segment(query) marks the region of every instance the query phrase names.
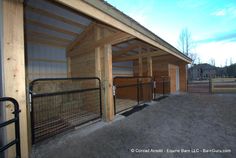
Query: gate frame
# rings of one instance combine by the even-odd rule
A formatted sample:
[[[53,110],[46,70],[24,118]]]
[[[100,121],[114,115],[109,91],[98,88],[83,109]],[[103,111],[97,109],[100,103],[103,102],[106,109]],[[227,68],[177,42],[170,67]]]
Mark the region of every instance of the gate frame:
[[[140,102],[140,86],[144,85],[139,83],[141,82],[139,80],[143,78],[147,78],[151,79],[151,82],[149,82],[151,85],[152,92],[150,93],[152,93],[152,97],[151,102],[154,98],[153,99],[154,87],[154,78],[151,76],[117,76],[113,78],[113,93],[114,107],[114,113],[115,115],[122,112],[134,107],[137,106],[141,105]],[[130,107],[122,110],[118,112],[116,110],[116,91],[117,87],[114,83],[115,83],[115,79],[116,79],[119,78],[137,79],[137,84],[132,84],[127,85],[123,86],[120,86],[117,88],[121,87],[121,88],[123,87],[134,86],[136,85],[137,91],[137,104]]]
[[[9,125],[13,123],[15,124],[15,139],[8,143],[2,147],[0,147],[0,152],[2,152],[6,150],[11,147],[11,146],[16,145],[15,149],[16,151],[16,158],[21,158],[21,154],[20,137],[20,128],[19,113],[22,111],[19,109],[19,105],[18,103],[14,98],[8,97],[1,97],[0,100],[0,102],[5,102],[9,101],[9,102],[13,103],[14,107],[14,111],[11,113],[14,114],[14,118],[3,122],[1,123],[0,124],[0,128],[2,128]]]
[[[30,82],[29,87],[29,102],[30,108],[31,132],[32,144],[35,144],[34,133],[35,133],[34,128],[34,121],[33,104],[33,97],[42,96],[48,96],[54,94],[52,95],[59,94],[72,93],[76,92],[80,93],[82,92],[95,90],[99,90],[99,100],[100,116],[84,122],[77,125],[72,126],[69,128],[73,128],[89,122],[95,120],[99,118],[102,118],[102,96],[101,83],[101,79],[97,77],[76,77],[72,78],[42,78],[36,79]],[[56,92],[41,94],[34,94],[33,91],[33,87],[35,82],[40,81],[49,81],[52,80],[56,80],[54,81],[65,80],[98,80],[99,84],[97,88],[91,88],[76,90],[64,91],[60,92]]]

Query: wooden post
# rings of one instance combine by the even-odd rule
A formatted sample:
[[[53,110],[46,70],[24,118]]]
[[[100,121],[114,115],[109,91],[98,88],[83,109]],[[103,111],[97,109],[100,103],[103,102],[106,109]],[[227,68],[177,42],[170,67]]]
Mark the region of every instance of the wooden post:
[[[139,66],[138,65],[139,69],[139,76],[142,76],[143,74],[143,63],[141,54],[142,52],[141,51],[141,47],[139,47],[139,58],[138,62]]]
[[[101,49],[102,48],[99,47],[95,48],[95,74],[97,78],[98,76],[101,80]],[[99,27],[95,27],[95,39],[97,40],[101,39],[101,28]]]
[[[106,44],[104,47],[104,81],[104,100],[105,108],[104,106],[105,115],[105,119],[106,121],[110,121],[113,120],[114,116],[114,107],[113,96],[112,89],[113,85],[112,72],[112,48],[111,44]]]
[[[71,72],[71,57],[67,57],[67,77],[70,78],[72,77]]]
[[[20,114],[20,130],[21,148],[22,158],[28,158],[29,156],[28,128],[27,119],[26,94],[25,66],[24,35],[23,7],[23,3],[18,0],[4,0],[3,3],[3,47],[2,51],[3,59],[2,57],[3,67],[3,81],[4,79],[3,88],[3,95],[6,96],[15,98],[18,102],[20,106],[21,113]],[[6,129],[7,131],[7,141],[14,139],[14,129],[12,125]],[[12,111],[13,105],[8,104],[6,110],[6,119],[12,118]],[[11,146],[7,153],[7,157],[11,158],[15,156],[15,148]]]
[[[151,76],[152,78],[153,74],[152,63],[152,58],[153,57],[149,56],[147,58],[147,66],[148,76]]]

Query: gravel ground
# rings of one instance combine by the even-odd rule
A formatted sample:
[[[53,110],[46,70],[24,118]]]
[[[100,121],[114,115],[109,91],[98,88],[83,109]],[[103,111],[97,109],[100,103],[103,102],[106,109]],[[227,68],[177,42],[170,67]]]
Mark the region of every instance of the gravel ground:
[[[102,126],[93,132],[88,132],[81,135],[81,130],[71,132],[39,144],[33,150],[32,158],[114,158],[119,157],[123,158],[142,157],[148,158],[152,157],[173,158],[223,158],[236,158],[236,95],[232,94],[217,95],[203,94],[187,94],[181,95],[171,96],[159,102],[156,102],[142,110],[127,117]],[[224,149],[229,149],[224,151],[226,153],[218,153]],[[184,153],[181,149],[185,149],[187,153]],[[134,152],[130,152],[133,148]]]

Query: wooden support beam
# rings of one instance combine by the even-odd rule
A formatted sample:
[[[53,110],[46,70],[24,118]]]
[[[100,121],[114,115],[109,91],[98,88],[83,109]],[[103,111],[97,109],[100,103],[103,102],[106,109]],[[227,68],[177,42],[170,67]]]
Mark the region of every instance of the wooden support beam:
[[[104,92],[105,90],[104,94],[105,112],[105,119],[106,121],[110,121],[113,120],[114,116],[114,107],[113,96],[113,92],[112,87],[113,89],[112,67],[112,48],[111,44],[106,44],[104,47]]]
[[[4,33],[2,37],[2,45],[3,43],[2,52],[2,61],[3,75],[1,76],[3,79],[3,95],[9,97],[13,97],[18,101],[20,110],[21,110],[20,117],[20,128],[21,150],[22,158],[29,158],[29,135],[28,110],[26,104],[26,97],[25,70],[25,66],[24,33],[24,26],[23,7],[23,3],[18,0],[3,0],[3,31]],[[12,124],[11,126],[7,126],[6,131],[6,138],[5,136],[7,142],[11,142],[15,138],[14,127]],[[13,114],[12,113],[13,109],[13,105],[7,102],[7,107],[5,112],[6,120],[12,119]],[[8,158],[15,157],[15,146],[13,146],[6,151]]]
[[[47,29],[61,33],[66,34],[73,36],[77,36],[79,34],[77,33],[63,29],[59,27],[47,24],[34,20],[30,19],[26,19],[26,23],[41,27]]]
[[[101,80],[102,77],[101,70],[101,49],[102,48],[99,47],[95,48],[95,74],[97,78],[98,76]],[[95,35],[96,41],[101,39],[101,29],[100,27],[96,27],[95,30]]]
[[[69,57],[67,57],[67,77],[70,78],[72,77],[71,66],[71,58]]]
[[[139,76],[142,76],[143,74],[143,63],[142,56],[141,47],[139,47],[138,61],[139,67],[138,65],[139,69]]]
[[[155,47],[164,50],[164,51],[173,55],[189,63],[191,62],[186,58],[175,51],[172,50],[167,48],[167,47],[162,44],[158,43],[155,39],[156,37],[152,35],[146,35],[145,33],[141,33],[139,32],[143,30],[136,24],[134,24],[140,28],[134,29],[137,27],[132,27],[133,24],[131,20],[130,23],[131,21],[130,25],[128,25],[123,22],[104,12],[104,11],[97,8],[91,5],[85,1],[65,0],[55,0],[58,2],[69,7],[81,12],[93,18],[101,21],[118,29],[122,31],[124,31],[131,35],[132,35],[141,40],[146,42]],[[97,1],[92,1],[93,3],[97,2],[98,4],[103,2]]]
[[[88,36],[94,28],[95,24],[95,23],[92,22],[89,26],[84,29],[84,31],[77,36],[74,41],[71,42],[67,47],[67,52],[69,52],[73,50],[75,46],[76,47],[79,43],[80,45],[80,42]]]
[[[148,74],[146,75],[150,76],[153,76],[152,61],[152,57],[150,56],[149,56],[147,58],[147,66]]]
[[[108,43],[112,44],[116,44],[118,42],[131,39],[134,37],[132,36],[131,36],[123,32],[118,32],[113,34],[112,34],[106,37],[100,39],[95,42],[81,44],[80,47],[77,48],[72,51],[67,53],[67,56],[75,56],[80,55],[84,53],[86,53],[91,50],[96,49],[94,48],[102,46]]]
[[[79,23],[76,21],[74,21],[68,18],[63,17],[51,12],[38,8],[36,8],[32,6],[27,5],[26,9],[33,12],[46,17],[52,18],[56,20],[61,21],[68,24],[84,29],[87,26],[85,25],[84,25],[80,23]]]

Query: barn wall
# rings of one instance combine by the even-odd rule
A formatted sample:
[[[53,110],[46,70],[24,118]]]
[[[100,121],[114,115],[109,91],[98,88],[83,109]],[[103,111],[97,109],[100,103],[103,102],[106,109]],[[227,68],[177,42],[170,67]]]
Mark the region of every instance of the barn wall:
[[[65,49],[61,48],[54,47],[49,45],[44,45],[28,42],[27,45],[27,70],[28,80],[29,82],[35,79],[40,78],[52,78],[67,77],[67,67]]]
[[[113,77],[120,76],[132,76],[134,75],[133,68],[133,62],[131,61],[127,61],[129,62],[119,62],[113,63]]]
[[[170,86],[171,92],[175,92],[175,88],[173,88],[176,84],[173,83],[176,77],[176,72],[173,71],[175,70],[172,70],[174,66],[173,65],[178,66],[179,67],[179,71],[180,91],[182,92],[186,92],[187,86],[187,64],[181,60],[171,55],[165,55],[167,56],[154,57],[153,60],[153,69],[154,77],[167,76],[171,77],[173,79],[170,79],[172,83],[172,84],[171,88]],[[171,69],[169,69],[168,65],[170,64],[173,66],[170,66]],[[174,72],[169,72],[169,70],[172,71]]]

